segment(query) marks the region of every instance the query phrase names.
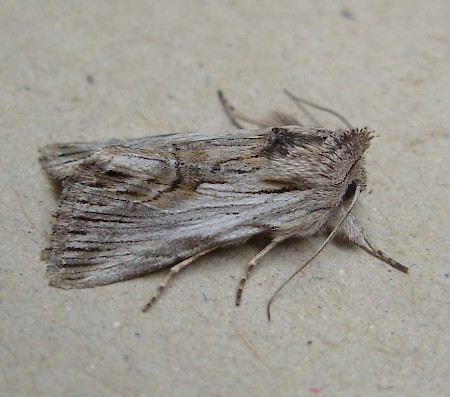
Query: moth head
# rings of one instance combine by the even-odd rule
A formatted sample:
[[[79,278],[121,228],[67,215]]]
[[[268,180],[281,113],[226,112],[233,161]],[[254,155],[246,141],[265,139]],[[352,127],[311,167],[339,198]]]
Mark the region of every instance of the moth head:
[[[335,198],[335,204],[341,203],[352,198],[359,184],[361,192],[366,186],[366,173],[364,163],[364,154],[370,144],[372,133],[365,128],[361,129],[340,129],[332,131],[318,128],[292,127],[274,127],[269,132],[262,152],[269,160],[269,171],[265,174],[265,179],[281,184],[288,184],[299,189],[316,189],[321,192],[325,192]]]
[[[341,131],[337,134],[339,137],[337,141],[343,140],[344,143],[341,148],[336,150],[337,161],[342,163],[342,169],[337,174],[336,182],[334,186],[340,190],[342,203],[351,202],[358,187],[360,191],[365,190],[367,177],[364,160],[364,154],[368,147],[373,136],[371,132],[365,129],[354,129]]]
[[[341,191],[342,202],[346,203],[350,202],[353,198],[358,187],[361,192],[366,189],[366,184],[367,176],[364,161],[362,157],[354,163],[345,179],[341,185],[340,191]]]

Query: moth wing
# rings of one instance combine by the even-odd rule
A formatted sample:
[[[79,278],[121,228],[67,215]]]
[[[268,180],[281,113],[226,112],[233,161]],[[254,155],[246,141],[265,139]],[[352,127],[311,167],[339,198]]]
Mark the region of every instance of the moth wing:
[[[289,126],[252,132],[244,130],[220,134],[178,134],[125,142],[126,146],[86,147],[76,166],[72,166],[63,179],[63,190],[48,253],[50,284],[60,287],[80,288],[112,283],[139,276],[174,264],[206,250],[244,242],[254,235],[265,231],[275,235],[307,237],[319,231],[325,224],[333,208],[340,205],[348,184],[349,173],[370,142],[371,135],[367,130],[324,131]]]
[[[231,197],[207,183],[194,188],[181,185],[176,160],[166,153],[162,154],[141,149],[118,146],[113,146],[98,151],[79,165],[63,183],[63,189],[56,221],[48,250],[48,272],[51,285],[64,288],[82,288],[113,283],[145,274],[173,264],[207,249],[241,242],[264,230],[259,226],[252,225],[251,220],[258,216],[258,196],[251,194],[235,194]]]
[[[71,175],[76,168],[84,161],[101,148],[105,144],[98,142],[92,142],[90,143],[80,143],[58,144],[54,144],[46,146],[40,150],[40,161],[43,167],[51,177],[57,180],[61,180]]]
[[[123,145],[130,148],[151,150],[166,150],[174,145],[189,145],[193,142],[197,143],[214,140],[218,141],[237,138],[246,139],[254,137],[254,132],[246,130],[237,132],[221,133],[221,137],[216,133],[203,133],[199,134],[195,133],[178,133],[158,136],[154,136],[123,141],[119,140],[112,140],[105,142],[90,142],[58,143],[45,146],[40,151],[40,161],[43,167],[51,177],[57,180],[61,180],[68,177],[84,162],[88,160],[94,154],[99,151],[114,145]]]

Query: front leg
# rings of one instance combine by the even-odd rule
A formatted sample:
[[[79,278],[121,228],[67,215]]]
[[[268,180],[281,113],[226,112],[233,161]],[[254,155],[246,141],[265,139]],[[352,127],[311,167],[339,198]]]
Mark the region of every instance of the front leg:
[[[381,250],[377,248],[365,232],[363,227],[356,219],[353,214],[349,214],[339,229],[337,234],[352,242],[370,254],[398,270],[404,273],[408,272],[409,268],[399,263],[399,262],[392,258]],[[342,215],[341,211],[346,211],[341,209],[333,219],[339,219]],[[330,229],[332,226],[333,220],[329,223]]]

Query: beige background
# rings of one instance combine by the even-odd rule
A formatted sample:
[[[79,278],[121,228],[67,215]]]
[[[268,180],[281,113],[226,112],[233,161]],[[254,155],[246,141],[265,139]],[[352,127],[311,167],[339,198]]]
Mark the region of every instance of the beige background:
[[[447,0],[421,1],[158,1],[27,1],[3,0],[0,5],[0,163],[1,167],[0,216],[0,388],[2,396],[234,396],[448,396],[450,374],[449,295],[449,228],[450,28],[450,4]],[[266,258],[249,281],[241,309],[234,306],[235,288],[247,262],[262,246],[260,240],[209,255],[181,274],[149,314],[139,312],[162,278],[162,273],[106,287],[65,291],[48,287],[40,252],[47,242],[57,202],[52,186],[37,162],[39,147],[52,142],[127,138],[181,131],[218,131],[231,128],[216,98],[216,89],[223,88],[235,105],[248,114],[264,116],[270,108],[298,112],[281,90],[285,89],[345,114],[356,125],[372,127],[379,136],[368,154],[369,192],[362,197],[358,213],[378,245],[412,268],[408,277],[393,270],[356,248],[332,243],[307,271],[288,285],[273,306],[273,322],[267,323],[264,306],[278,285],[323,241],[323,237],[284,244]],[[315,114],[330,127],[338,125],[336,120],[324,114]]]

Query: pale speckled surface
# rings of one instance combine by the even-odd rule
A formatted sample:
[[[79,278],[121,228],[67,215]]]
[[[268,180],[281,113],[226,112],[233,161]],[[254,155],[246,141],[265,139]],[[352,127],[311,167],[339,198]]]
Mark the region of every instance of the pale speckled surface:
[[[32,2],[5,0],[0,3],[0,135],[1,139],[0,248],[0,388],[2,396],[212,396],[246,395],[273,396],[449,396],[450,371],[450,288],[448,252],[449,199],[450,59],[449,1],[334,1],[160,1]],[[368,125],[379,134],[368,156],[370,193],[361,198],[360,217],[379,245],[413,269],[408,277],[393,271],[358,249],[332,243],[306,273],[288,286],[275,302],[273,322],[267,323],[264,304],[276,288],[323,239],[286,243],[266,258],[248,283],[241,309],[233,306],[235,290],[246,262],[261,248],[261,241],[209,255],[180,275],[150,314],[138,311],[154,290],[162,274],[97,289],[65,291],[47,287],[40,251],[46,243],[56,202],[51,185],[37,162],[37,148],[50,142],[135,137],[179,131],[229,129],[229,124],[215,96],[216,88],[223,88],[235,105],[252,116],[274,108],[295,112],[295,108],[281,92],[282,87],[344,113],[355,125]],[[336,121],[322,114],[321,119],[332,124]]]

